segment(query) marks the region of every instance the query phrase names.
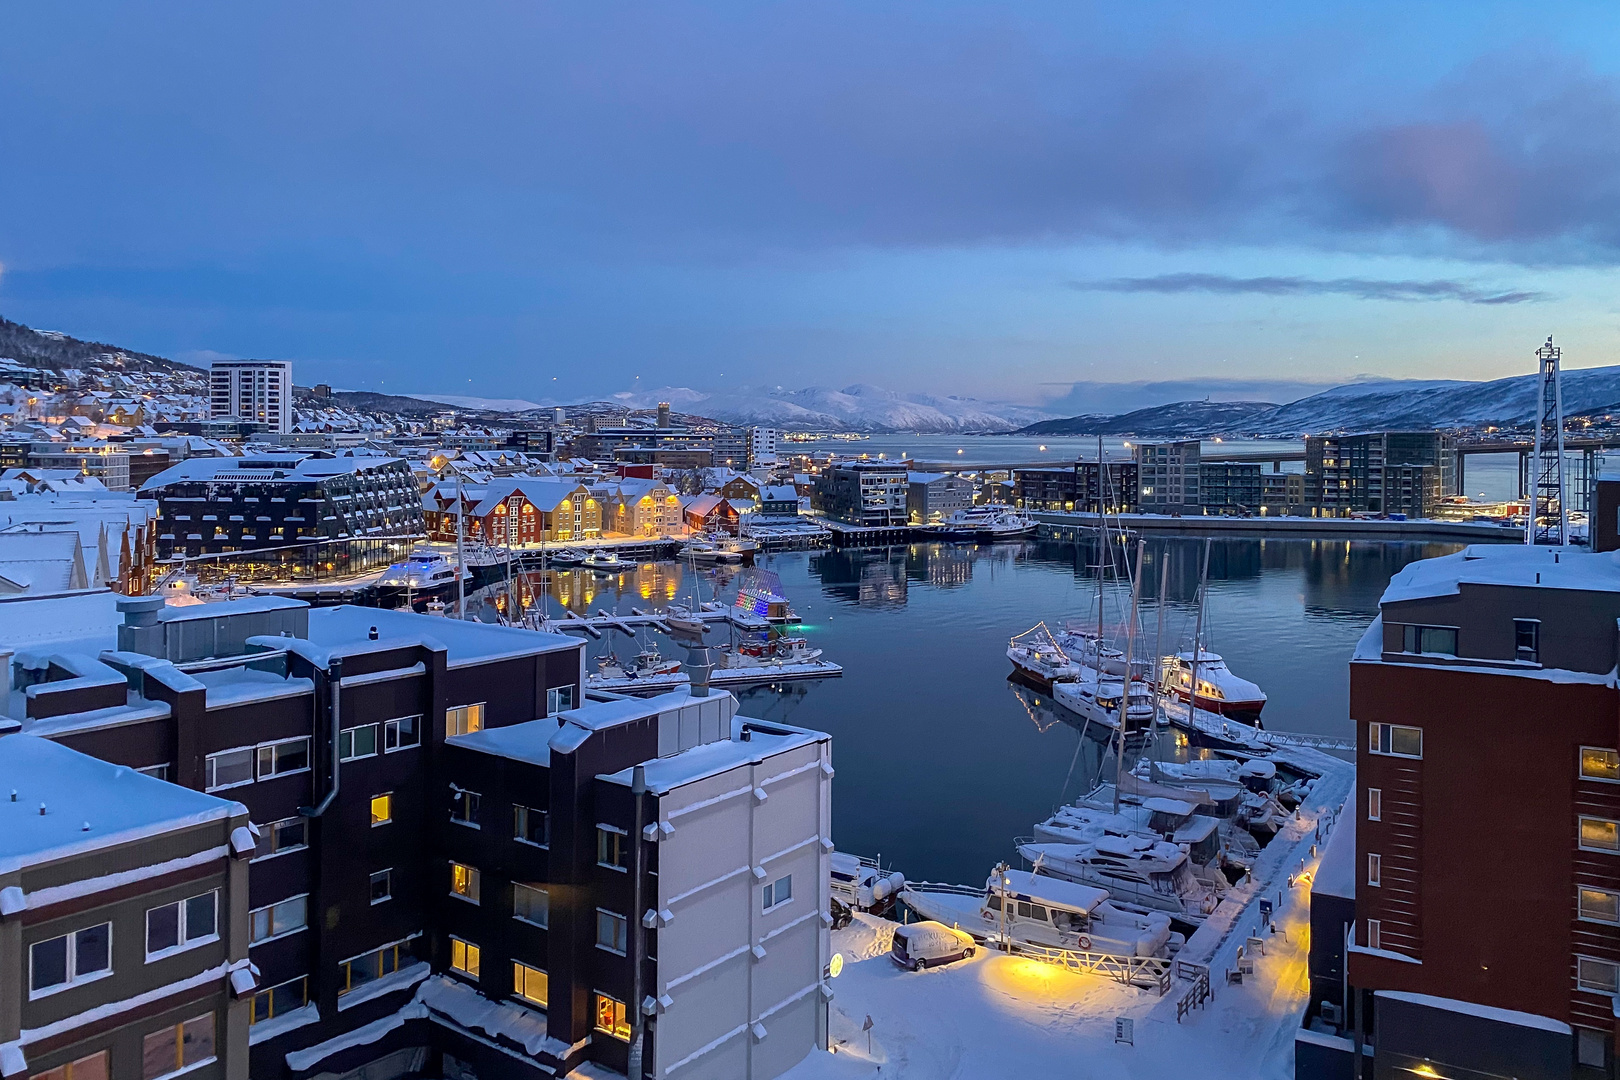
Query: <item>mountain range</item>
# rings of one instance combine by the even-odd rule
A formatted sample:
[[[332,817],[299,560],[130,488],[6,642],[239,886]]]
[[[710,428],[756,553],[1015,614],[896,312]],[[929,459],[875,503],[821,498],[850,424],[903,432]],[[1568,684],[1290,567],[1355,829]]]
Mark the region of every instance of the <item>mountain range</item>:
[[[782,388],[740,388],[705,393],[684,387],[664,387],[659,390],[615,395],[615,400],[627,407],[646,410],[666,401],[679,409],[727,423],[769,426],[785,430],[816,431],[951,433],[965,432],[1006,433],[1052,416],[1050,410],[1024,405],[988,402],[968,397],[901,393],[865,384],[855,384],[839,390],[820,386],[787,391]]]

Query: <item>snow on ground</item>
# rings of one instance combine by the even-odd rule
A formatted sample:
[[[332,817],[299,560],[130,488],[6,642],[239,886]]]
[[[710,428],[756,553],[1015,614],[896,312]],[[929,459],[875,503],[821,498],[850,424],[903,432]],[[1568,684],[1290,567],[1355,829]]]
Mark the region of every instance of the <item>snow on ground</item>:
[[[886,949],[892,931],[866,915],[833,934],[833,949],[846,960],[829,1013],[833,1053],[817,1051],[786,1074],[787,1080],[862,1080],[894,1077],[909,1080],[963,1080],[980,1077],[1060,1078],[1066,1080],[1167,1078],[1293,1080],[1293,1038],[1307,1000],[1308,884],[1288,888],[1287,875],[1303,868],[1314,873],[1320,818],[1324,845],[1328,823],[1351,789],[1354,772],[1341,762],[1318,782],[1300,815],[1267,849],[1263,863],[1277,875],[1265,891],[1274,902],[1283,893],[1275,918],[1279,933],[1265,937],[1265,955],[1256,957],[1256,973],[1241,985],[1227,985],[1225,973],[1258,925],[1259,888],[1247,890],[1249,903],[1194,934],[1184,955],[1211,958],[1213,999],[1177,1024],[1176,1003],[1192,984],[1178,981],[1166,995],[1129,988],[1101,976],[1077,974],[1033,959],[988,952],[945,967],[910,974],[888,960]],[[1134,1020],[1134,1045],[1114,1042],[1116,1017]],[[868,1014],[873,1020],[870,1045],[862,1027]]]

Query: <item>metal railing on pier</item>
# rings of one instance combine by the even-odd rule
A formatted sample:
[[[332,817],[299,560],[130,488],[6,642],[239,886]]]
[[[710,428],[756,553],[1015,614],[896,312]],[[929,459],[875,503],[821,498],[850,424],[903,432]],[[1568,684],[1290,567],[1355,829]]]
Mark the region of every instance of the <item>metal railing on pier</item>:
[[[1128,985],[1155,990],[1161,997],[1171,988],[1173,960],[1163,958],[1058,949],[1014,940],[1009,943],[1011,952],[1051,963],[1079,973],[1098,974]]]

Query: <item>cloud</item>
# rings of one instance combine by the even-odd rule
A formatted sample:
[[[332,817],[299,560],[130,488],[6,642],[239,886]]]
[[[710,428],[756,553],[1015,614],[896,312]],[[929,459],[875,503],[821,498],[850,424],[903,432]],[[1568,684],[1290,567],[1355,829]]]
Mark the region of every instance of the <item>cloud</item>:
[[[1054,396],[1042,403],[1042,407],[1063,415],[1096,414],[1114,415],[1173,402],[1195,400],[1230,401],[1254,401],[1285,404],[1329,389],[1338,383],[1275,379],[1194,379],[1121,382],[1082,381],[1045,384],[1044,389]]]
[[[1452,300],[1485,305],[1505,305],[1548,300],[1550,295],[1539,291],[1486,289],[1453,280],[1386,280],[1357,278],[1313,279],[1294,276],[1238,277],[1213,273],[1176,273],[1157,276],[1069,282],[1070,287],[1082,291],[1177,294],[1189,293],[1252,294],[1275,296],[1315,295],[1344,295],[1367,300],[1406,301],[1429,301]]]

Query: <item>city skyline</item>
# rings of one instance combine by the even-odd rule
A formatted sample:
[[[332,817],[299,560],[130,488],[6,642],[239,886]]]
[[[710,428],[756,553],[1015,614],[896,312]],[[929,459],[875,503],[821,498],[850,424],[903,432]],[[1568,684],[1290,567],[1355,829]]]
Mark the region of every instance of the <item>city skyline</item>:
[[[289,359],[320,382],[384,392],[573,401],[684,386],[702,391],[858,384],[1038,405],[1058,414],[1106,410],[1107,384],[1171,384],[1175,396],[1286,400],[1361,376],[1484,379],[1528,373],[1534,345],[1555,332],[1571,369],[1616,363],[1614,303],[1604,292],[1617,256],[1620,92],[1613,56],[1619,23],[1599,5],[1559,5],[1557,19],[1509,5],[1320,12],[1157,5],[1125,13],[979,4],[913,9],[641,9],[609,14],[498,6],[470,14],[404,7],[385,25],[352,8],[248,13],[176,5],[135,14],[113,7],[67,19],[48,9],[10,11],[0,41],[0,83],[11,146],[30,148],[0,179],[0,196],[22,212],[0,218],[0,315],[205,365],[215,356]]]

